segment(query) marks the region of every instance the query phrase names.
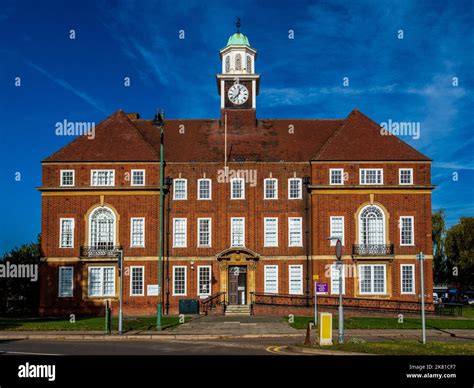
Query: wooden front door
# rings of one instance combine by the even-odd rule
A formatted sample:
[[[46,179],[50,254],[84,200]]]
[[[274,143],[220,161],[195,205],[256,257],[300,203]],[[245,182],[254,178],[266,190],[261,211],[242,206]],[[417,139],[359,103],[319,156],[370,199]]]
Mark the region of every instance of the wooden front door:
[[[230,266],[228,270],[228,277],[229,281],[228,290],[228,298],[229,304],[246,304],[247,284],[247,276],[246,266]]]

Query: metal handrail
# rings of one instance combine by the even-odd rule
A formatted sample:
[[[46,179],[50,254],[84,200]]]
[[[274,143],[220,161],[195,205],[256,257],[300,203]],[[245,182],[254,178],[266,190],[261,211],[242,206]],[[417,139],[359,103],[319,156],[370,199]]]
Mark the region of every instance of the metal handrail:
[[[214,294],[209,296],[205,299],[201,301],[200,302],[200,311],[205,311],[203,312],[207,315],[208,311],[213,309],[219,305],[223,305],[224,307],[224,311],[225,313],[226,305],[225,296],[226,292],[218,292]]]

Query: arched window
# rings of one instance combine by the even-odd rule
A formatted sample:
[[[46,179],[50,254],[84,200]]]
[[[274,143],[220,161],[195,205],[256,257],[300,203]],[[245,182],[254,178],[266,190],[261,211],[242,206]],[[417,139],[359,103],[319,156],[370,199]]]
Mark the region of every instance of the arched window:
[[[115,239],[116,221],[114,212],[106,207],[100,207],[91,212],[89,223],[90,239],[89,239],[91,247],[101,249],[112,249],[115,244]]]
[[[246,65],[247,73],[252,73],[252,63],[250,55],[247,55],[247,63]]]
[[[228,73],[230,72],[230,56],[226,56],[225,63],[225,72]]]
[[[238,70],[242,70],[242,59],[241,54],[236,54],[235,61],[235,69]]]
[[[385,229],[384,214],[382,210],[378,207],[373,205],[369,205],[363,209],[360,213],[359,224],[359,235],[360,239],[359,244],[364,245],[381,245],[385,244]]]

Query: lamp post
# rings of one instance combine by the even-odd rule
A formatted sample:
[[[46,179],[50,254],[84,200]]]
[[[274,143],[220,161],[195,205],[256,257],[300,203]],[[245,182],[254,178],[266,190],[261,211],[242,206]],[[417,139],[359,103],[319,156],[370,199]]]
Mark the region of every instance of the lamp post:
[[[159,241],[158,264],[158,296],[156,316],[156,329],[161,331],[162,323],[162,270],[163,248],[163,199],[164,195],[163,191],[164,175],[164,126],[163,112],[157,112],[152,123],[160,129],[160,181],[159,204]]]
[[[425,313],[424,292],[425,294],[424,283],[424,256],[423,252],[420,252],[417,256],[417,257],[420,262],[420,281],[421,303],[421,307],[422,329],[422,343],[426,345],[426,332]]]
[[[122,335],[123,331],[123,262],[124,264],[123,255],[123,250],[121,249],[117,252],[118,258],[119,272],[120,284],[119,305],[119,325],[118,330],[120,335]]]
[[[171,177],[167,176],[165,179],[166,195],[168,196],[167,200],[166,219],[166,285],[167,289],[166,293],[165,314],[168,315],[169,313],[169,309],[170,303],[169,299],[170,295],[170,282],[169,259],[169,246],[170,224],[170,209],[171,211],[170,204],[170,190],[173,182]]]
[[[342,249],[342,245],[341,240],[337,237],[330,237],[326,240],[336,240],[336,268],[338,269],[339,279],[339,292],[338,323],[338,341],[341,345],[344,341],[344,320],[342,291],[343,283],[343,272]]]

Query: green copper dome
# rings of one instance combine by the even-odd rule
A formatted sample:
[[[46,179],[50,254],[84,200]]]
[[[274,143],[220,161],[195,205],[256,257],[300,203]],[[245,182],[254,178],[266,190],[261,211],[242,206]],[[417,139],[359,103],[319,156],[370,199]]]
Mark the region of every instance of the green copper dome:
[[[250,46],[250,44],[248,39],[246,36],[239,32],[237,32],[230,36],[228,40],[227,46],[232,45],[243,45]]]

